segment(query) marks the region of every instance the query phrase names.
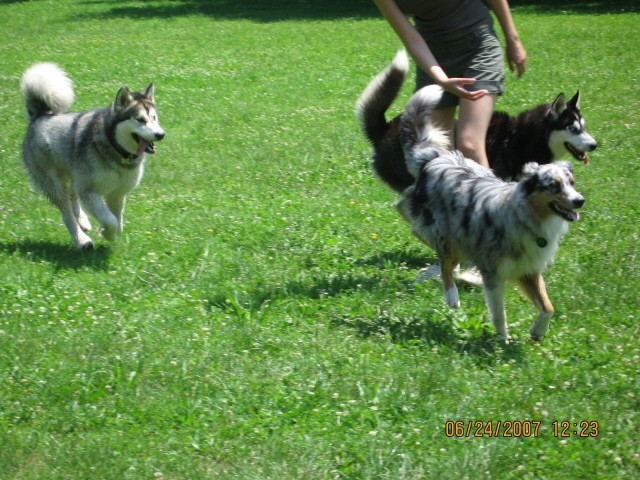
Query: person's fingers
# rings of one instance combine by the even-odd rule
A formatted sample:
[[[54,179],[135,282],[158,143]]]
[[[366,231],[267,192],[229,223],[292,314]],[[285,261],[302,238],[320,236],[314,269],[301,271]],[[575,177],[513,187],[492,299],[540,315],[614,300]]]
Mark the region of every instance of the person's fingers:
[[[461,97],[474,101],[479,99],[488,94],[488,90],[484,89],[482,90],[470,91],[463,88],[458,89],[458,95]]]
[[[446,82],[442,84],[442,87],[449,92],[454,94],[457,96],[474,101],[488,94],[488,90],[484,89],[472,91],[466,89],[465,87],[476,83],[476,78],[449,78]]]

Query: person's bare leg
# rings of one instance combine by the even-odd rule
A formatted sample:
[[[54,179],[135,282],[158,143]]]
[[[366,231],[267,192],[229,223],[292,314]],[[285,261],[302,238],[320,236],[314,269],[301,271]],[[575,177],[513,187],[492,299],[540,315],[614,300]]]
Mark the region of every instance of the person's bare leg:
[[[465,156],[488,168],[490,168],[485,146],[487,129],[494,110],[497,97],[495,94],[489,94],[477,100],[473,101],[461,99],[460,104],[459,116],[456,129],[456,148],[460,150]]]

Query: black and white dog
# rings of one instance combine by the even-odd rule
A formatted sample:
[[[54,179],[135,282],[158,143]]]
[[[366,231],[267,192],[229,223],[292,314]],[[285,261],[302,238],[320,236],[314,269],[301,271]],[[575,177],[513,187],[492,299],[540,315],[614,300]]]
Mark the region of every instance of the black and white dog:
[[[410,224],[415,235],[434,250],[439,257],[446,301],[452,307],[459,307],[459,295],[453,277],[453,268],[463,260],[477,267],[482,276],[488,308],[498,335],[508,343],[510,337],[506,321],[504,302],[505,283],[510,280],[518,281],[525,294],[540,311],[529,332],[534,340],[542,339],[547,332],[554,309],[547,295],[542,273],[553,260],[561,238],[568,228],[568,223],[579,219],[576,209],[582,207],[585,199],[575,190],[571,163],[557,162],[544,165],[529,163],[524,166],[520,181],[507,183],[488,170],[447,147],[445,134],[431,124],[431,114],[443,90],[434,84],[415,93],[397,124],[397,135],[409,174],[418,178],[405,192],[397,204],[398,211]]]
[[[551,103],[541,105],[513,117],[503,112],[495,112],[488,128],[486,147],[490,166],[497,176],[504,179],[515,179],[520,175],[525,164],[534,161],[540,164],[546,164],[560,159],[567,153],[586,164],[588,160],[587,153],[592,151],[598,146],[594,138],[585,131],[585,121],[579,108],[580,96],[579,91],[567,102],[562,93]],[[357,102],[356,113],[364,133],[375,149],[372,158],[374,172],[392,189],[400,193],[414,183],[415,177],[407,170],[399,136],[399,116],[388,122],[384,115],[397,96],[406,79],[409,64],[406,52],[401,49],[389,65],[369,83]]]

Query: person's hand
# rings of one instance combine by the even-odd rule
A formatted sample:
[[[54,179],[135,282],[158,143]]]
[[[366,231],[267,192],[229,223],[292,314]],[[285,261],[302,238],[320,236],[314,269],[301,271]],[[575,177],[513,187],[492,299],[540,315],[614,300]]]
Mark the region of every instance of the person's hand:
[[[473,85],[477,80],[473,78],[449,78],[446,80],[439,83],[443,89],[461,98],[475,101],[489,93],[486,89],[471,91],[466,89],[466,85]]]
[[[526,69],[527,53],[519,39],[507,43],[506,53],[509,67],[512,72],[515,71],[519,79],[524,73]]]

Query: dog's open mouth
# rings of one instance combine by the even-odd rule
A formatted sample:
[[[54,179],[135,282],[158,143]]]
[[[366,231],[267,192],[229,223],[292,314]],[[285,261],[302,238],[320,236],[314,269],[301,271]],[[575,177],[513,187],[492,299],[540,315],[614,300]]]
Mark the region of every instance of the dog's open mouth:
[[[134,133],[132,134],[133,138],[138,145],[137,152],[136,150],[136,155],[139,156],[146,152],[146,153],[153,154],[155,153],[155,147],[154,143],[146,140]]]
[[[579,214],[576,210],[569,209],[560,205],[556,202],[550,203],[550,208],[558,215],[564,219],[569,222],[573,222],[579,220]]]
[[[564,142],[564,144],[565,148],[569,151],[574,158],[580,161],[583,161],[584,164],[588,164],[589,160],[587,153],[587,152],[582,151],[577,148],[573,145],[568,142]]]

